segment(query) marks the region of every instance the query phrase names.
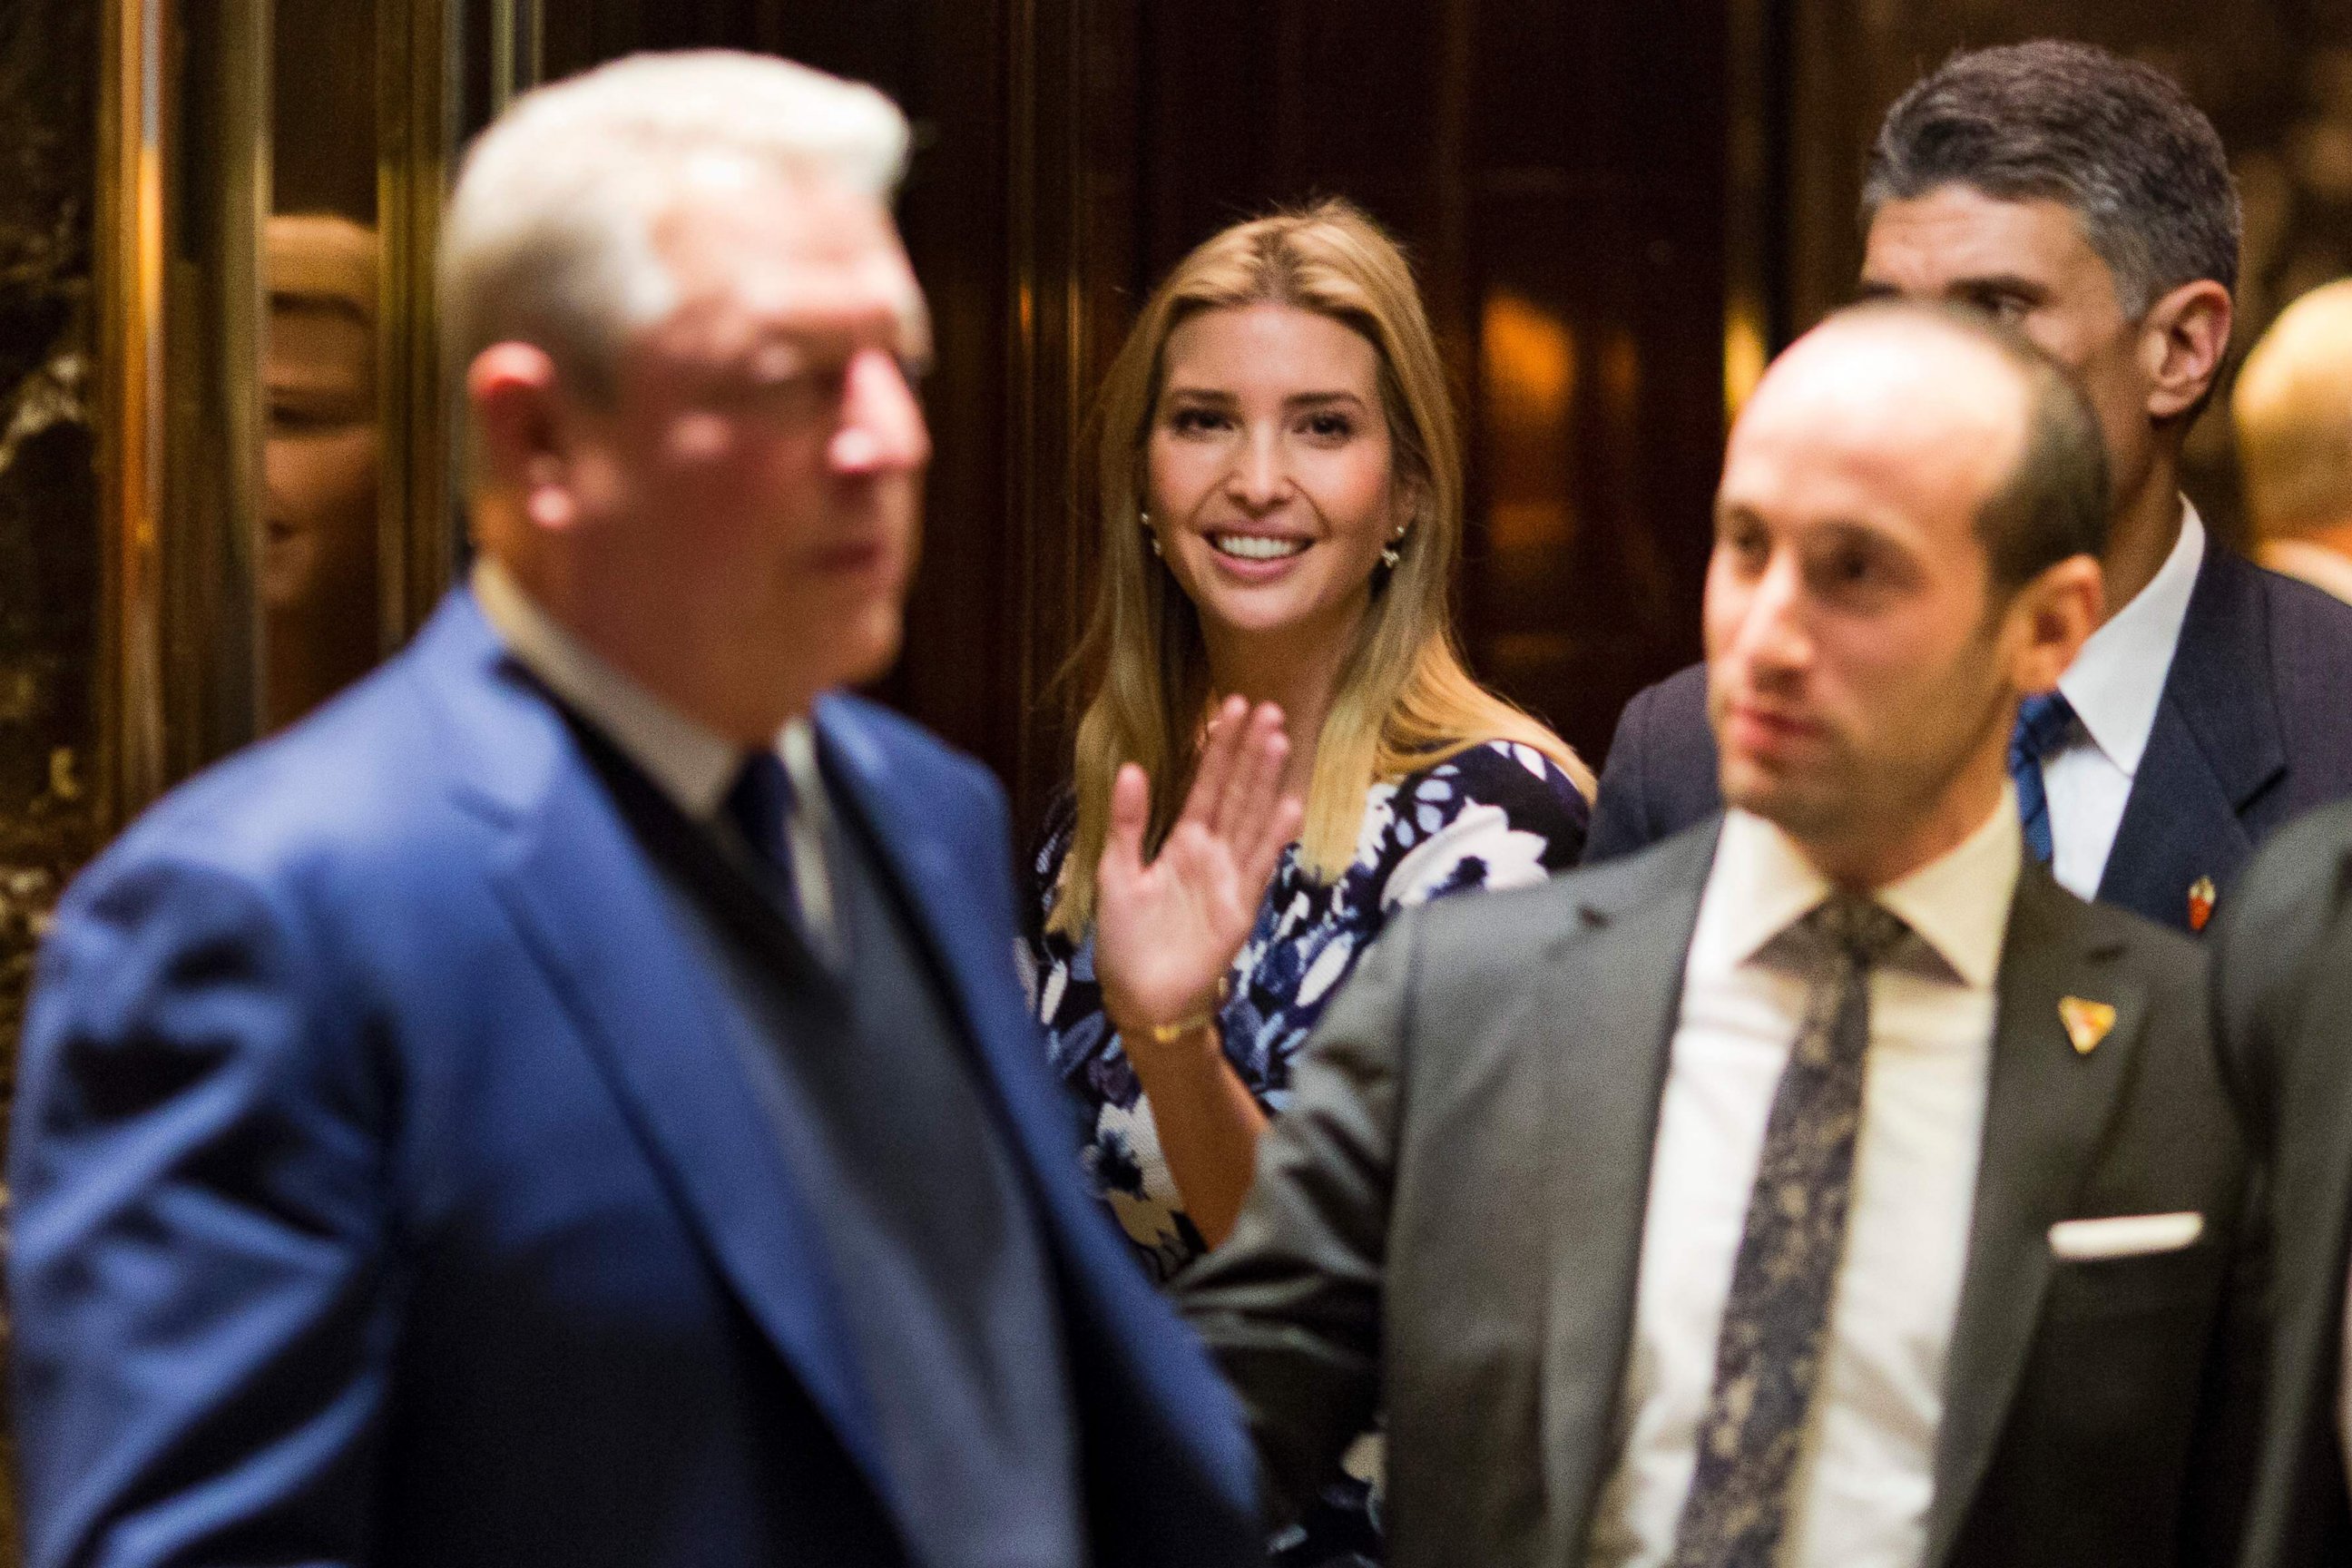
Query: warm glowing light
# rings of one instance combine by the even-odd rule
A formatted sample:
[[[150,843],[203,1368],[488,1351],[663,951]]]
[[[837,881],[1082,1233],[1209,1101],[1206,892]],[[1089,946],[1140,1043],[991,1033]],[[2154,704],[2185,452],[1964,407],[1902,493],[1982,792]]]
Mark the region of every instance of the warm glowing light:
[[[1735,418],[1761,377],[1767,363],[1768,354],[1763,331],[1748,308],[1735,305],[1727,319],[1724,354],[1724,392],[1727,418]]]
[[[1499,290],[1487,300],[1482,321],[1482,355],[1489,405],[1496,419],[1521,426],[1562,426],[1565,423],[1576,380],[1573,335],[1555,313],[1516,295]]]
[[[1498,290],[1486,299],[1481,320],[1482,396],[1489,496],[1486,511],[1487,541],[1501,556],[1561,550],[1572,536],[1572,520],[1567,504],[1570,417],[1577,380],[1576,342],[1572,331],[1556,313],[1517,294]]]

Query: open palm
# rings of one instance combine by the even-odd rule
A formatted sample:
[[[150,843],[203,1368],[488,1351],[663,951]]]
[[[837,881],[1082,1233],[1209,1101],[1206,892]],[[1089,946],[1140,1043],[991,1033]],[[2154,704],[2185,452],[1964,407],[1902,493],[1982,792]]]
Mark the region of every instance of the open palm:
[[[1243,698],[1229,698],[1211,725],[1185,807],[1152,860],[1143,860],[1143,838],[1149,822],[1150,782],[1138,765],[1124,766],[1114,783],[1106,847],[1098,866],[1095,959],[1107,1012],[1126,1033],[1193,1016],[1215,1004],[1219,983],[1252,930],[1269,879],[1284,848],[1296,837],[1304,814],[1299,799],[1279,793],[1289,748],[1280,710],[1270,702],[1251,712]]]

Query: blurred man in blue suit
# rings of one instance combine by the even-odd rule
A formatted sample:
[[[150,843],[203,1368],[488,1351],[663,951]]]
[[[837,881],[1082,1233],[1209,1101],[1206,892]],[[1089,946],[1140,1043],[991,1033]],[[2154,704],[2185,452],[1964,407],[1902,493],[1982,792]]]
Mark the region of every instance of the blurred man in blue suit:
[[[925,308],[887,212],[907,127],[880,95],[775,60],[706,55],[632,59],[526,98],[473,151],[448,213],[441,266],[453,353],[468,374],[478,569],[404,655],[306,724],[212,771],[152,810],[80,880],[58,916],[29,1017],[10,1174],[18,1203],[12,1289],[32,1563],[921,1564],[932,1568],[1242,1563],[1256,1554],[1247,1449],[1214,1374],[1133,1268],[1087,1196],[1019,993],[1003,801],[982,770],[836,687],[876,676],[896,653],[929,439],[908,381],[928,352]],[[1221,742],[1262,761],[1276,727],[1255,722]]]

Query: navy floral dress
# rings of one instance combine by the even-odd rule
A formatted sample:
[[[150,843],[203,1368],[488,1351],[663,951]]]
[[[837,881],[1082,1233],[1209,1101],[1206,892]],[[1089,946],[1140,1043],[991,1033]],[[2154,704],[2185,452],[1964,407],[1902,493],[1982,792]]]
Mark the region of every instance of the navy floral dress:
[[[1456,892],[1528,885],[1576,863],[1587,829],[1587,803],[1559,766],[1531,746],[1493,741],[1370,792],[1352,863],[1336,881],[1323,886],[1305,873],[1293,845],[1278,863],[1251,935],[1235,957],[1220,1021],[1226,1057],[1265,1112],[1278,1116],[1288,1099],[1294,1060],[1332,996],[1396,910]],[[1053,810],[1034,866],[1038,893],[1031,941],[1037,1006],[1055,1072],[1080,1101],[1086,1120],[1084,1159],[1090,1175],[1150,1275],[1163,1285],[1207,1249],[1170,1176],[1139,1083],[1103,1012],[1090,941],[1044,934],[1076,822],[1066,794]],[[1350,1479],[1337,1482],[1303,1522],[1275,1542],[1275,1561],[1287,1568],[1353,1568],[1379,1562],[1378,1536],[1366,1470],[1377,1464],[1362,1443],[1349,1456]]]

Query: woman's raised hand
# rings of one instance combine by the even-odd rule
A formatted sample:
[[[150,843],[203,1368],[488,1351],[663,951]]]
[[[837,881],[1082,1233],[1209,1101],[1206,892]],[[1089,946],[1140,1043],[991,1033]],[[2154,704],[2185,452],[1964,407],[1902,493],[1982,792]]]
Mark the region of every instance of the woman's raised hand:
[[[1280,790],[1289,748],[1280,708],[1266,702],[1252,712],[1244,699],[1229,697],[1211,721],[1190,795],[1154,860],[1142,860],[1151,783],[1139,765],[1125,764],[1114,782],[1106,846],[1098,868],[1094,961],[1108,1015],[1132,1044],[1142,1031],[1202,1015],[1217,1004],[1220,982],[1252,930],[1272,871],[1303,821],[1303,803]]]

